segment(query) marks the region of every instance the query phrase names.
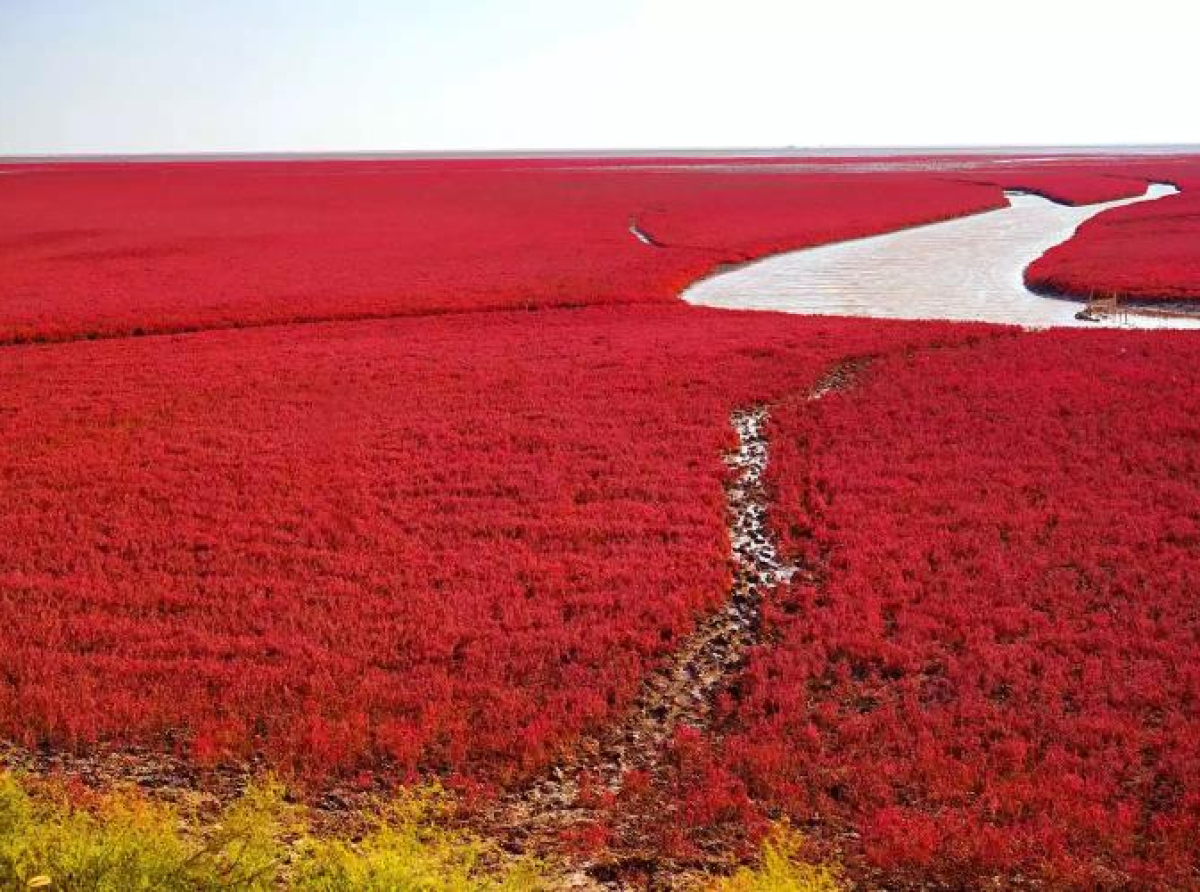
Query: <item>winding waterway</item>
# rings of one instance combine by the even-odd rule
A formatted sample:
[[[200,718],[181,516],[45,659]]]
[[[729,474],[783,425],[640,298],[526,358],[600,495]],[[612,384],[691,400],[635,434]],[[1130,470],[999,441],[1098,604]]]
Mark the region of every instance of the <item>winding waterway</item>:
[[[1142,196],[1085,206],[1065,206],[1033,194],[1009,192],[1009,207],[948,221],[776,255],[697,281],[680,295],[689,303],[714,307],[779,311],[789,313],[903,319],[933,319],[1014,324],[1032,328],[1063,326],[1095,326],[1200,328],[1200,318],[1118,315],[1095,323],[1074,318],[1082,304],[1038,295],[1025,288],[1023,270],[1049,248],[1070,238],[1082,222],[1105,210],[1176,193],[1175,186],[1155,183]]]

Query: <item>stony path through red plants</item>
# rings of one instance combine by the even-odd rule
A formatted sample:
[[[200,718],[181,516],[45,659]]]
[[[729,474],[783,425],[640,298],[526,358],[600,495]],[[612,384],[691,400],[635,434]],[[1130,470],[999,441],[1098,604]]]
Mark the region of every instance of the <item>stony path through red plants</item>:
[[[766,496],[763,479],[769,455],[765,435],[766,407],[756,406],[732,412],[730,422],[738,437],[738,448],[724,457],[732,476],[726,486],[733,579],[727,604],[703,622],[647,681],[628,715],[599,739],[584,740],[574,758],[553,766],[546,775],[527,788],[501,800],[485,820],[490,830],[517,851],[543,852],[560,848],[563,837],[601,817],[602,803],[620,795],[625,784],[662,786],[665,760],[674,734],[683,726],[698,730],[707,726],[716,696],[742,666],[748,649],[758,642],[761,594],[766,590],[790,579],[799,569],[780,560],[766,523]],[[606,814],[617,835],[601,859],[580,858],[562,880],[567,887],[620,887],[624,866],[655,864],[656,884],[672,884],[682,865],[665,863],[651,850],[637,827],[648,818],[659,822],[663,816],[617,809]]]
[[[660,824],[672,807],[668,762],[675,734],[681,729],[708,730],[716,698],[744,666],[749,649],[759,644],[762,594],[804,571],[780,557],[766,519],[768,498],[764,478],[768,462],[767,407],[759,405],[733,411],[729,420],[738,437],[738,448],[723,458],[732,475],[726,487],[733,578],[726,606],[701,623],[660,669],[649,677],[627,717],[600,738],[583,741],[576,756],[553,766],[544,776],[525,789],[503,798],[483,820],[489,831],[515,851],[539,853],[561,850],[564,839],[604,818],[610,838],[602,857],[574,857],[558,880],[564,888],[625,888],[625,872],[632,871],[653,888],[675,888],[700,868],[728,867],[729,852],[714,848],[705,864],[673,862],[655,851],[643,830],[646,823]],[[811,401],[852,385],[868,362],[849,359],[834,366],[807,394]],[[626,807],[621,800],[625,786],[637,787],[636,808]],[[646,797],[645,788],[661,788],[663,795]]]

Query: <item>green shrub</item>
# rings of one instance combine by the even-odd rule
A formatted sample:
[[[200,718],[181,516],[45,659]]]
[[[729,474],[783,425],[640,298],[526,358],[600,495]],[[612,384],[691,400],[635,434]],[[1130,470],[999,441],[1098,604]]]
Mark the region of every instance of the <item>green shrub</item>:
[[[451,807],[447,796],[436,788],[405,794],[379,809],[370,832],[358,843],[313,837],[303,807],[286,803],[282,786],[270,779],[253,786],[212,820],[202,821],[166,805],[151,802],[135,791],[115,791],[74,801],[63,787],[43,784],[28,788],[15,774],[0,772],[0,889],[87,890],[91,892],[133,892],[137,890],[335,890],[350,889],[434,892],[535,889],[543,885],[532,862],[505,862],[492,847],[466,833],[444,828]]]
[[[503,871],[489,872],[487,865],[495,862],[495,848],[475,838],[444,828],[451,809],[449,801],[437,787],[401,794],[376,816],[374,828],[355,845],[336,839],[311,839],[295,878],[295,888],[317,892],[340,892],[347,889],[387,892],[394,890],[422,890],[426,892],[457,892],[461,890],[530,890],[544,887],[532,863],[519,862]]]
[[[712,886],[713,892],[839,892],[843,888],[837,867],[812,864],[802,859],[804,838],[786,824],[779,824],[764,842],[759,865],[753,868],[743,868],[730,877],[717,882]]]
[[[61,792],[33,798],[11,773],[0,775],[0,888],[88,889],[98,892],[151,889],[219,889],[218,876],[179,833],[172,811],[134,796],[113,795],[105,798],[95,811],[73,807]]]

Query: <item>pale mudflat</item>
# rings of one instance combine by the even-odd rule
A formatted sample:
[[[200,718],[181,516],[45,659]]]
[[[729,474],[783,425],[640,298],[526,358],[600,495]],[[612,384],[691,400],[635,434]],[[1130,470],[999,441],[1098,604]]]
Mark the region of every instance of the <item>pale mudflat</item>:
[[[684,291],[681,298],[692,304],[735,309],[770,310],[790,313],[918,320],[982,321],[1035,328],[1060,326],[1162,328],[1200,328],[1200,318],[1159,317],[1132,313],[1092,322],[1075,319],[1082,303],[1036,295],[1025,287],[1023,273],[1026,267],[1052,246],[1069,239],[1082,222],[1103,211],[1140,201],[1154,200],[1178,191],[1171,185],[1153,183],[1142,197],[1076,207],[1058,204],[1036,195],[1008,192],[1009,207],[944,222],[776,255],[700,280]]]

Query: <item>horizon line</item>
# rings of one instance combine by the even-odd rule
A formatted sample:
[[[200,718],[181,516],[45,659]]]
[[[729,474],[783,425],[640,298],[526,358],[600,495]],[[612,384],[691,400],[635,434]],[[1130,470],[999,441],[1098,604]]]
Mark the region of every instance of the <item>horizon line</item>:
[[[0,163],[139,161],[270,160],[354,160],[359,159],[392,160],[515,159],[540,159],[608,157],[612,158],[713,157],[815,157],[858,156],[970,154],[1200,154],[1200,143],[967,144],[929,144],[751,147],[667,147],[558,149],[550,148],[409,150],[378,149],[358,150],[205,150],[193,152],[157,151],[105,152],[53,152],[0,155]]]

